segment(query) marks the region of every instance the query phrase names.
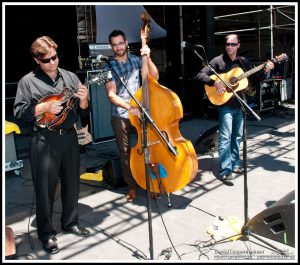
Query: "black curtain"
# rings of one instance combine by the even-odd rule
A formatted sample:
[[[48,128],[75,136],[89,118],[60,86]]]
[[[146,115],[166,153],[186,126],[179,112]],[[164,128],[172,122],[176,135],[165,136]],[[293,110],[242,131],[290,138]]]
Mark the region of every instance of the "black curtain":
[[[180,41],[179,18],[179,6],[167,6],[165,9],[165,16],[167,35],[167,40],[166,49],[167,57],[166,80],[166,86],[170,89],[174,91],[181,99],[182,94],[180,81],[181,73],[180,49]]]
[[[7,115],[12,114],[12,110],[16,88],[16,84],[20,78],[35,68],[36,64],[33,60],[30,53],[30,47],[33,41],[37,38],[44,35],[48,35],[57,43],[60,62],[59,66],[68,70],[75,72],[79,68],[78,59],[77,30],[77,23],[76,6],[50,5],[35,5],[31,6],[25,5],[10,5],[5,7],[5,81],[6,111]]]
[[[202,60],[195,54],[190,50],[184,48],[184,71],[185,75],[184,82],[184,112],[190,114],[194,116],[200,117],[204,115],[206,102],[204,98],[204,86],[196,77],[199,72],[204,66]],[[209,45],[205,45],[211,37],[211,36],[207,34],[207,17],[208,15],[207,10],[207,6],[183,6],[183,39],[188,43],[195,44],[199,44],[205,47],[205,51],[201,48],[196,49],[197,53],[205,59],[205,53],[208,53],[209,49]]]
[[[180,27],[179,6],[166,6],[165,12],[167,35],[167,67],[166,71],[167,87],[175,92],[179,97],[183,106],[184,113],[198,116],[203,114],[203,106],[204,89],[200,82],[195,79],[196,75],[203,67],[201,60],[189,50],[184,49],[184,65],[181,65],[181,54],[180,31]],[[207,41],[206,22],[206,6],[183,6],[182,10],[183,14],[183,41],[189,43],[205,45]]]
[[[78,70],[77,22],[76,11],[76,6],[47,5],[33,6],[5,6],[5,74],[6,82],[16,82],[24,75],[34,68],[35,64],[30,54],[30,47],[32,42],[38,37],[45,35],[50,36],[58,45],[58,52],[60,60],[60,67],[65,68],[70,71],[74,71]]]

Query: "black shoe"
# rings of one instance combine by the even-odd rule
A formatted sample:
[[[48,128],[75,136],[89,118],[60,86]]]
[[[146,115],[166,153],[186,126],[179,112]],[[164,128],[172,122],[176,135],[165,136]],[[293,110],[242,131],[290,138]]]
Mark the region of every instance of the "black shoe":
[[[44,250],[48,252],[50,254],[55,254],[59,252],[58,246],[56,242],[56,238],[49,238],[48,240],[44,241],[42,241],[42,245]]]
[[[224,181],[229,181],[234,180],[234,177],[230,174],[228,175],[220,176],[220,179]]]
[[[231,181],[235,179],[234,178],[231,174],[229,175],[220,176],[219,178],[223,183],[224,184],[227,186],[234,186],[234,183]]]
[[[233,168],[232,172],[238,174],[242,174],[244,172],[243,168],[239,167],[238,167],[234,169]]]
[[[81,237],[85,237],[89,236],[90,232],[86,229],[79,226],[79,225],[76,225],[72,226],[66,229],[63,229],[64,231],[69,232],[77,236]]]

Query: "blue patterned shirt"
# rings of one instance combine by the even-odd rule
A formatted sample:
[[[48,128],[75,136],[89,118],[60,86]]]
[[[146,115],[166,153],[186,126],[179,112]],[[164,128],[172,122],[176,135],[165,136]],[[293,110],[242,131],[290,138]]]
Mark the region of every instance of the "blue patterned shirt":
[[[127,60],[126,62],[122,62],[118,60],[114,59],[110,61],[110,67],[108,63],[104,66],[104,71],[111,71],[112,75],[112,81],[115,81],[117,89],[116,94],[129,103],[131,99],[131,97],[127,90],[116,75],[116,74],[121,78],[128,89],[134,94],[136,93],[140,86],[140,76],[139,74],[142,67],[142,58],[131,54],[128,54]],[[130,118],[127,110],[121,107],[115,106],[117,105],[112,104],[112,116],[116,116],[124,118]],[[114,70],[110,69],[113,68]]]

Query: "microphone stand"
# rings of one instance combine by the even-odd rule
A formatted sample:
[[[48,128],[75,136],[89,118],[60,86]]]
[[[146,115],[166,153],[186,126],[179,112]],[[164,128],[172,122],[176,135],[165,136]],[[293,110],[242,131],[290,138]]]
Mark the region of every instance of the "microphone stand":
[[[108,64],[117,77],[118,79],[130,95],[131,97],[139,107],[142,113],[142,118],[139,120],[142,122],[143,138],[143,146],[145,165],[146,178],[147,198],[147,202],[148,224],[149,233],[150,255],[150,259],[153,260],[154,258],[153,244],[152,225],[151,203],[150,188],[150,155],[147,138],[147,123],[149,123],[156,131],[167,146],[170,152],[175,156],[179,155],[175,147],[173,147],[159,129],[150,115],[136,98],[132,92],[128,89],[126,85],[122,79],[117,73],[113,67],[111,67],[110,60],[106,60]]]
[[[244,179],[244,223],[241,229],[241,233],[237,235],[222,239],[214,243],[223,241],[234,237],[239,235],[249,237],[251,233],[253,237],[274,249],[280,254],[284,255],[284,252],[271,244],[253,234],[250,229],[248,225],[249,218],[248,217],[248,194],[247,167],[247,136],[246,121],[247,109],[259,122],[261,119],[248,105],[231,87],[226,81],[222,79],[218,73],[210,66],[208,62],[201,57],[193,47],[187,47],[193,50],[194,54],[198,56],[205,65],[214,73],[230,92],[232,92],[240,104],[241,105],[241,109],[243,113],[243,157]],[[205,246],[213,245],[210,243]]]

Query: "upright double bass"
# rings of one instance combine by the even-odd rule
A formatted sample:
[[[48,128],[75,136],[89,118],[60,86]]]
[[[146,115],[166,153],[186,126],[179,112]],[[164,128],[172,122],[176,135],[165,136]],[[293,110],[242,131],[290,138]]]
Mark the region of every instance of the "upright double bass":
[[[177,155],[172,154],[163,140],[154,128],[147,121],[147,140],[150,157],[150,191],[156,193],[170,193],[181,189],[194,179],[198,170],[198,163],[196,153],[191,142],[182,137],[179,130],[179,122],[183,115],[183,110],[180,100],[176,94],[169,89],[161,85],[149,74],[147,61],[147,57],[145,54],[142,59],[142,87],[136,92],[135,97],[148,112],[155,123],[162,133],[170,143],[177,150]],[[139,117],[130,115],[131,124],[136,128],[138,140],[136,145],[131,149],[130,160],[130,165],[132,174],[139,186],[146,190],[146,179],[145,156],[143,145],[143,132],[142,123]],[[149,37],[149,30],[150,16],[144,11],[141,16],[143,23],[141,33],[142,47],[147,44]],[[134,100],[129,103],[133,106],[138,107]]]

